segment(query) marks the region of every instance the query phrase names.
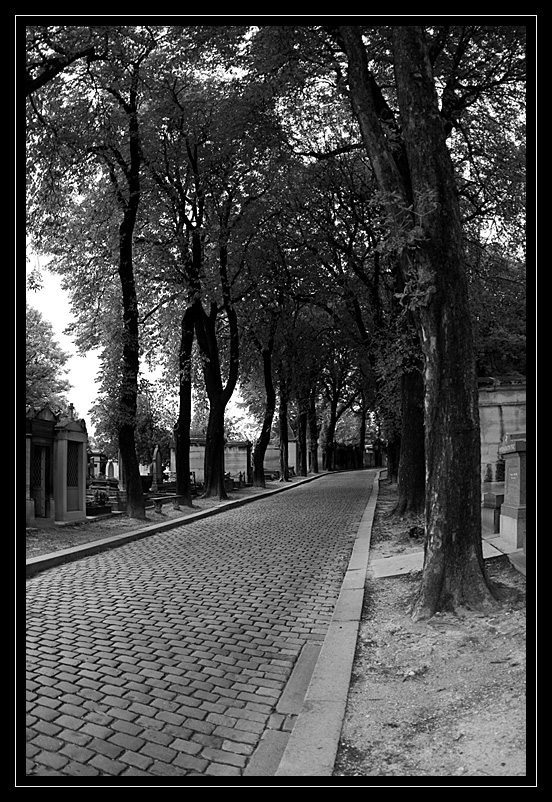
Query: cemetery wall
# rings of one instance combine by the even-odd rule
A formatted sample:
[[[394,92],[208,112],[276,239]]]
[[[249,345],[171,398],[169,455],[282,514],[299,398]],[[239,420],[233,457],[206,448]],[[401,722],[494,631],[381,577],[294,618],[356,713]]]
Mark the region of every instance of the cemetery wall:
[[[479,407],[481,438],[481,478],[482,482],[501,480],[500,469],[497,477],[497,467],[501,461],[498,450],[505,435],[510,432],[526,431],[526,386],[524,382],[509,382],[497,380],[488,380],[489,384],[479,387]]]

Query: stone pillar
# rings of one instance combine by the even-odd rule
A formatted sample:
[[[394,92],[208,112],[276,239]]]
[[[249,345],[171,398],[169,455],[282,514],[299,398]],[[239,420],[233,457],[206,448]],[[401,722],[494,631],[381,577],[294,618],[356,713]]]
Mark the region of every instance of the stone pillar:
[[[170,449],[170,473],[176,473],[176,451],[175,447],[171,446]]]
[[[500,513],[500,536],[516,548],[523,548],[525,553],[526,531],[526,442],[525,435],[516,434],[517,439],[507,435],[503,444],[499,448],[499,454],[505,459],[505,494]]]
[[[87,455],[86,451],[87,437],[85,425],[71,420],[67,425],[56,428],[56,433],[54,443],[54,466],[53,489],[56,522],[69,522],[82,520],[86,519],[86,487]],[[73,455],[76,460],[71,469],[76,472],[77,484],[71,487],[71,495],[68,491],[67,474],[69,442],[76,450]]]
[[[65,512],[67,508],[67,485],[66,481],[67,467],[67,440],[58,435],[54,441],[53,460],[53,496],[55,507],[56,521],[62,522],[66,521]]]

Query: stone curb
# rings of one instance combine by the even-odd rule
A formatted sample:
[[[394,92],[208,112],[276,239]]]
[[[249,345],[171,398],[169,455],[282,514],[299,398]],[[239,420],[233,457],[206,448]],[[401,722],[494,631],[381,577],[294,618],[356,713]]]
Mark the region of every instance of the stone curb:
[[[212,516],[224,511],[237,508],[244,505],[291,489],[333,473],[323,472],[283,486],[254,495],[221,504],[215,507],[185,516],[134,530],[118,535],[91,542],[91,543],[38,556],[26,560],[26,578],[31,577],[42,571],[114,548],[131,542]],[[336,474],[343,471],[335,471]]]
[[[304,703],[295,723],[274,776],[332,776],[347,702],[350,680],[362,611],[372,528],[379,490],[381,471],[375,476],[371,494],[360,523],[347,571],[344,578],[338,600],[306,693]]]

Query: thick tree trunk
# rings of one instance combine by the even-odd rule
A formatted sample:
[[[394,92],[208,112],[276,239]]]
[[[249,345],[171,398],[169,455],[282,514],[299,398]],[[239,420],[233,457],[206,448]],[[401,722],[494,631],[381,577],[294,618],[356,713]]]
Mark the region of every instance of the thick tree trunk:
[[[131,247],[130,242],[132,234],[124,230],[124,222],[121,226],[121,254],[119,270],[123,292],[123,313],[124,317],[122,374],[119,395],[119,413],[118,440],[125,478],[125,487],[127,494],[126,510],[129,517],[141,520],[146,518],[143,493],[135,444],[135,436],[137,401],[137,383],[139,363],[138,328],[138,317],[136,296],[132,268]]]
[[[420,372],[415,369],[404,373],[401,379],[401,398],[402,418],[400,454],[398,468],[398,502],[393,514],[403,517],[414,516],[423,513],[425,506],[425,468],[424,445],[424,393],[423,378]]]
[[[146,516],[142,485],[135,445],[135,437],[137,402],[139,361],[138,306],[133,268],[133,236],[140,195],[139,171],[140,163],[135,93],[133,91],[129,117],[130,143],[130,164],[127,176],[129,194],[119,229],[119,265],[118,269],[122,292],[123,310],[123,353],[121,382],[119,394],[119,416],[120,422],[118,430],[119,448],[123,465],[127,495],[127,515],[142,521]]]
[[[400,436],[395,436],[388,441],[386,449],[387,465],[387,478],[389,483],[394,484],[398,482],[398,472],[400,457]]]
[[[216,308],[213,303],[210,316],[206,314],[199,299],[195,304],[195,322],[198,341],[203,357],[203,369],[209,404],[209,415],[206,436],[204,467],[204,497],[217,497],[222,500],[228,499],[224,486],[224,415],[226,404],[226,393],[223,387],[215,327],[216,319]]]
[[[460,213],[451,159],[446,144],[422,27],[396,26],[393,32],[395,70],[402,127],[414,198],[414,211],[419,222],[421,242],[411,257],[417,281],[419,310],[425,365],[425,446],[427,469],[426,506],[426,552],[421,589],[412,613],[416,619],[430,617],[439,608],[452,608],[462,605],[482,609],[496,604],[486,577],[482,554],[480,492],[480,439],[477,384]]]
[[[205,482],[204,497],[217,496],[221,501],[228,498],[224,485],[224,412],[236,385],[239,367],[239,336],[236,312],[231,301],[227,272],[227,248],[224,240],[219,248],[219,271],[223,297],[224,301],[223,305],[230,335],[228,378],[223,386],[221,366],[216,329],[219,310],[217,303],[211,301],[209,314],[206,313],[200,300],[195,300],[195,324],[198,343],[203,359],[203,370],[210,408],[206,437],[205,460]],[[199,263],[200,257],[199,252],[196,258]]]
[[[420,592],[412,610],[414,619],[430,618],[437,609],[462,605],[487,608],[495,603],[485,575],[481,537],[478,399],[463,250],[461,221],[452,164],[446,145],[423,29],[419,26],[392,26],[393,50],[397,95],[407,171],[401,168],[388,141],[378,105],[377,87],[368,69],[367,55],[358,26],[341,26],[338,31],[348,60],[351,95],[363,138],[380,190],[384,193],[389,220],[395,235],[404,238],[409,231],[416,243],[404,248],[400,257],[401,271],[410,295],[404,301],[419,314],[424,356],[426,489],[426,553]]]
[[[183,316],[181,326],[181,338],[179,360],[180,383],[179,390],[179,417],[174,431],[176,458],[176,493],[182,497],[181,503],[186,506],[192,507],[192,492],[190,476],[190,434],[192,399],[192,387],[191,362],[194,333],[194,306],[188,306]]]
[[[324,454],[325,452],[325,470],[330,471],[335,470],[335,446],[334,439],[337,422],[337,403],[332,401],[330,404],[330,414],[326,430],[325,437]]]
[[[318,453],[318,441],[319,429],[317,421],[315,393],[312,391],[309,398],[308,420],[309,438],[309,471],[314,474],[319,474]]]
[[[359,426],[359,451],[358,468],[364,468],[365,464],[365,460],[364,455],[365,455],[366,433],[366,418],[367,410],[363,396],[362,401],[362,408]]]
[[[118,435],[119,449],[122,461],[125,478],[125,489],[127,494],[126,511],[128,516],[140,520],[146,519],[145,508],[145,504],[143,495],[142,482],[139,472],[139,468],[136,456],[134,429],[132,425],[124,424],[119,427]]]
[[[257,487],[265,487],[264,471],[264,460],[267,446],[269,445],[274,416],[276,400],[276,395],[272,377],[272,346],[271,344],[266,348],[262,349],[263,370],[266,398],[263,424],[260,435],[255,446],[253,454],[253,485]]]
[[[299,403],[299,408],[297,440],[297,473],[301,476],[307,476],[308,471],[307,466],[307,411],[305,407],[305,402],[300,400]]]
[[[280,482],[284,482],[289,481],[288,447],[288,398],[285,380],[281,379],[279,390],[279,431],[280,463]]]
[[[205,481],[204,497],[210,497],[217,496],[221,501],[228,498],[224,485],[224,420],[225,404],[223,398],[216,398],[210,397],[210,408],[206,436],[204,469]]]

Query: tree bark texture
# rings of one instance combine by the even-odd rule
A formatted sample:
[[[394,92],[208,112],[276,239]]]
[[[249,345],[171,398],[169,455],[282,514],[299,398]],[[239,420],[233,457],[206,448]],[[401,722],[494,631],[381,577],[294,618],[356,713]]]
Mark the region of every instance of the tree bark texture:
[[[337,403],[330,401],[330,414],[324,440],[324,468],[328,471],[333,471],[335,467],[335,447],[334,438],[337,421]]]
[[[216,496],[222,500],[228,497],[224,487],[224,420],[225,404],[220,396],[209,398],[210,406],[208,422],[206,433],[204,472],[204,497]]]
[[[192,386],[191,363],[194,334],[194,305],[186,307],[181,324],[181,337],[179,357],[179,415],[177,425],[175,429],[176,473],[176,493],[182,497],[182,504],[192,507],[192,492],[190,476],[190,434],[192,403]]]
[[[267,347],[262,349],[263,371],[266,399],[264,417],[261,432],[254,449],[253,456],[253,485],[257,487],[265,487],[264,471],[264,460],[266,452],[270,439],[276,404],[276,394],[272,377],[272,343]]]
[[[133,237],[140,197],[140,157],[136,97],[136,93],[134,89],[131,93],[131,102],[125,108],[128,114],[130,139],[130,162],[126,175],[128,186],[128,198],[124,204],[123,218],[119,228],[119,264],[118,269],[122,292],[123,310],[123,361],[119,400],[121,421],[118,432],[119,448],[124,467],[127,495],[127,513],[131,518],[145,519],[145,505],[135,445],[135,437],[137,402],[139,362],[138,306],[133,268]]]
[[[358,468],[365,468],[365,457],[366,431],[366,415],[368,410],[364,395],[362,392],[361,401],[361,411],[359,427],[359,453],[360,455]]]
[[[309,398],[308,419],[309,441],[309,471],[314,474],[319,474],[318,451],[318,445],[319,427],[317,422],[316,405],[315,393],[313,389],[310,394]]]
[[[388,441],[386,450],[387,466],[387,478],[389,482],[393,484],[398,482],[398,474],[400,455],[400,436],[396,435]]]
[[[402,419],[398,473],[398,502],[394,513],[401,517],[423,513],[425,506],[424,407],[424,392],[423,377],[420,371],[414,369],[403,373],[401,380],[401,399]]]
[[[426,553],[421,588],[413,611],[416,618],[430,617],[438,608],[464,606],[482,608],[495,604],[486,576],[482,553],[480,493],[480,436],[476,371],[463,249],[462,227],[452,163],[447,147],[423,31],[420,26],[395,26],[393,34],[396,80],[403,135],[410,172],[416,221],[422,232],[420,246],[414,251],[418,293],[426,293],[419,307],[425,367],[426,537]]]
[[[289,474],[288,451],[289,447],[288,438],[288,394],[285,379],[281,379],[279,387],[279,425],[280,469],[280,481],[284,482],[289,480]]]
[[[307,462],[307,411],[304,400],[299,400],[299,409],[297,439],[297,474],[301,476],[307,476],[308,471]]]
[[[212,303],[210,314],[205,312],[199,299],[195,303],[196,310],[195,315],[197,339],[202,354],[204,378],[209,402],[209,415],[206,436],[204,468],[204,497],[216,496],[223,500],[228,497],[224,487],[224,414],[227,401],[222,379],[219,352],[215,329],[217,312],[216,305]]]
[[[205,497],[216,496],[222,500],[228,498],[224,486],[224,415],[226,407],[236,387],[239,368],[239,336],[237,316],[230,297],[230,290],[227,273],[228,252],[224,240],[219,247],[219,275],[223,299],[223,306],[230,334],[229,361],[227,381],[223,384],[222,374],[216,327],[219,310],[216,302],[211,302],[209,312],[205,311],[199,297],[195,302],[195,322],[197,339],[203,362],[203,370],[210,408],[206,437],[205,462]],[[198,261],[202,261],[199,254]]]
[[[344,25],[340,30],[349,64],[349,84],[364,141],[396,235],[415,234],[415,245],[402,249],[408,260],[405,285],[411,288],[420,322],[424,357],[426,488],[426,548],[421,587],[412,611],[415,619],[430,618],[437,610],[461,605],[484,608],[495,604],[486,577],[482,553],[481,533],[478,400],[460,216],[452,164],[446,143],[422,27],[416,26],[393,26],[393,54],[402,137],[407,157],[413,204],[408,204],[409,194],[393,159],[375,108],[365,49],[358,28]]]

